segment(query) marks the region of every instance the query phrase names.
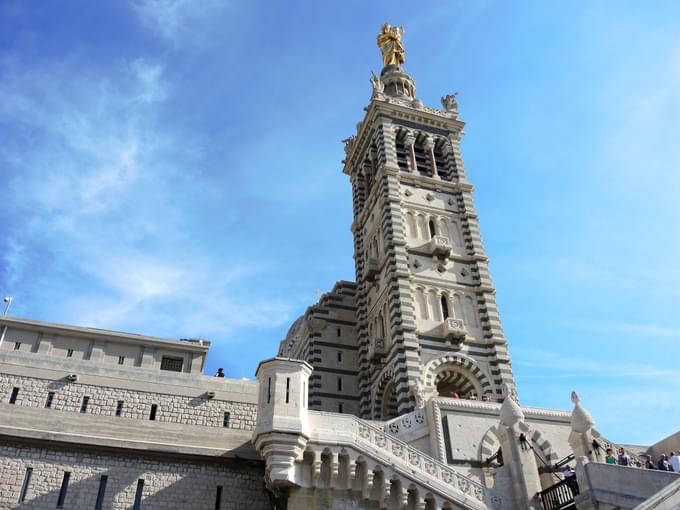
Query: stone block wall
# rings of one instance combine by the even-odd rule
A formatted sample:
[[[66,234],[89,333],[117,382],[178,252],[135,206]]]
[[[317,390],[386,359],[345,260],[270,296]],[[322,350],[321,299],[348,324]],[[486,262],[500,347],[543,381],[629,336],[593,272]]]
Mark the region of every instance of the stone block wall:
[[[50,380],[4,374],[0,374],[0,399],[7,403],[14,387],[19,388],[16,405],[36,407],[44,407],[49,392],[55,392],[51,408],[57,410],[80,412],[84,396],[90,397],[86,413],[96,415],[115,416],[117,401],[123,401],[122,418],[149,420],[151,405],[157,404],[156,421],[200,426],[223,427],[225,411],[229,413],[229,427],[234,429],[251,430],[255,427],[257,408],[256,404],[215,399],[210,400],[200,395],[193,397],[182,396],[68,382],[64,379]]]
[[[270,510],[272,506],[263,482],[264,465],[260,463],[237,461],[217,463],[201,463],[178,460],[162,460],[149,457],[108,454],[103,452],[91,453],[16,444],[2,441],[0,445],[0,509],[55,509],[65,471],[71,473],[63,508],[95,508],[102,474],[108,478],[102,508],[113,510],[132,508],[139,479],[144,480],[142,509],[216,509],[217,486],[222,486],[221,510]],[[26,470],[29,466],[33,470],[25,501],[19,501]]]

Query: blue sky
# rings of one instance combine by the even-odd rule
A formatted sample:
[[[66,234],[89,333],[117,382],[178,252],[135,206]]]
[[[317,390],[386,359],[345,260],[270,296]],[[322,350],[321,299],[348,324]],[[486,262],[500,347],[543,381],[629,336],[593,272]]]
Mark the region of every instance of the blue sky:
[[[616,441],[650,443],[677,430],[680,423],[680,175],[680,6],[674,2],[428,2],[414,9],[412,2],[250,2],[169,0],[37,2],[2,0],[0,14],[0,293],[14,295],[12,315],[175,338],[201,337],[213,340],[208,369],[224,366],[231,377],[252,377],[258,360],[273,355],[290,322],[338,279],[353,279],[350,186],[341,171],[342,139],[352,134],[370,95],[369,73],[381,70],[375,37],[383,20],[406,26],[407,67],[425,104],[438,106],[440,96],[458,90],[462,118],[468,123],[462,151],[475,191],[476,202],[523,404],[570,409],[569,392],[576,388],[604,434]]]

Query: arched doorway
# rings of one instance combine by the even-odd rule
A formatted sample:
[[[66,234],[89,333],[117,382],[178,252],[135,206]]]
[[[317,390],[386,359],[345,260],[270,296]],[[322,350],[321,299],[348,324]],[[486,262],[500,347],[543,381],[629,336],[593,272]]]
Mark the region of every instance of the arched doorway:
[[[381,420],[389,420],[398,416],[398,410],[395,386],[395,382],[391,381],[385,386],[381,407]]]

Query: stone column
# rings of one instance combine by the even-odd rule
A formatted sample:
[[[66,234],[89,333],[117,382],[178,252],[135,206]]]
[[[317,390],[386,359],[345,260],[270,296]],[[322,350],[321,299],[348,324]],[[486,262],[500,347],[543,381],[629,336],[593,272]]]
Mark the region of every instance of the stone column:
[[[415,141],[415,136],[409,132],[404,139],[405,146],[407,147],[409,159],[410,167],[410,171],[413,173],[418,173],[416,160],[415,155],[415,147],[414,149]]]
[[[537,510],[543,510],[538,494],[541,490],[540,478],[534,452],[531,448],[528,437],[529,427],[525,424],[522,409],[509,394],[505,399],[501,408],[498,436],[500,440],[504,463],[509,468],[512,484],[512,489],[514,501],[514,508]]]
[[[431,136],[427,136],[424,143],[424,147],[427,151],[431,166],[432,172],[432,177],[436,179],[440,178],[438,174],[437,169],[434,153],[434,141]]]

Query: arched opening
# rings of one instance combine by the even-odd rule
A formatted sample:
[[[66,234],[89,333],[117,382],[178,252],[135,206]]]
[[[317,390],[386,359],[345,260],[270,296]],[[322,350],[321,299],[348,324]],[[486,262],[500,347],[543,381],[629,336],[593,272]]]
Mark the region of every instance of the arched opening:
[[[341,489],[351,488],[351,460],[347,452],[343,449],[338,456],[338,464],[337,487]]]
[[[437,374],[435,381],[438,395],[446,397],[474,398],[478,398],[481,388],[472,381],[470,377],[459,370],[452,368],[443,370]]]
[[[396,395],[395,386],[394,382],[390,381],[386,386],[384,391],[382,403],[381,408],[381,420],[388,420],[394,418],[398,416],[398,412]]]
[[[431,220],[429,220],[428,224],[430,236],[430,238],[434,238],[436,234],[435,225],[433,221]]]
[[[431,494],[428,493],[424,500],[425,502],[425,510],[436,510],[436,502],[434,498]]]
[[[445,320],[449,318],[449,309],[447,299],[445,295],[442,295],[440,299],[441,302],[442,314],[443,319]]]
[[[321,462],[319,478],[317,485],[320,488],[329,488],[331,479],[331,472],[332,454],[329,449],[325,449],[320,456]]]

